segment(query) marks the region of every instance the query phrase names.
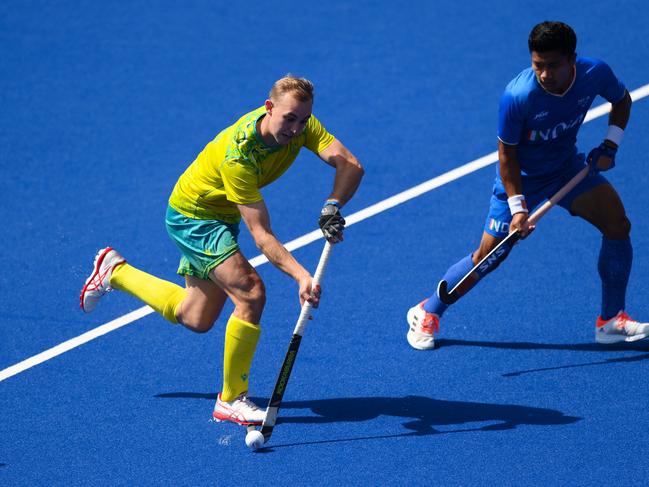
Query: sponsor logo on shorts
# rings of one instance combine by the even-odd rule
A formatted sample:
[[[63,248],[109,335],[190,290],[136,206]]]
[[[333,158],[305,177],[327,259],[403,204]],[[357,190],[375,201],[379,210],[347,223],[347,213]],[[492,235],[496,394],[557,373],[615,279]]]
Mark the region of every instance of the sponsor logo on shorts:
[[[489,224],[489,229],[497,233],[508,233],[509,231],[509,223],[505,222],[498,221],[493,218],[491,218]]]

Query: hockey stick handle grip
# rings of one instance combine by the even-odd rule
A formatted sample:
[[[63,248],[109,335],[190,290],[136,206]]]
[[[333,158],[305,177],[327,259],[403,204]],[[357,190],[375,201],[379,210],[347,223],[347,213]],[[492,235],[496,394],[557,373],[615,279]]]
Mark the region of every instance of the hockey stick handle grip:
[[[333,245],[327,241],[326,241],[313,277],[313,287],[319,285],[324,274],[325,269],[328,263],[331,252]]]
[[[528,221],[532,224],[536,223],[543,216],[569,192],[587,176],[590,168],[587,165],[550,198],[546,201],[529,216]]]
[[[312,284],[312,288],[314,288],[320,284],[330,256],[333,245],[327,241],[326,241],[313,277]],[[300,314],[293,333],[302,336],[306,325],[309,319],[311,311],[313,307],[311,303],[306,300],[302,306]]]

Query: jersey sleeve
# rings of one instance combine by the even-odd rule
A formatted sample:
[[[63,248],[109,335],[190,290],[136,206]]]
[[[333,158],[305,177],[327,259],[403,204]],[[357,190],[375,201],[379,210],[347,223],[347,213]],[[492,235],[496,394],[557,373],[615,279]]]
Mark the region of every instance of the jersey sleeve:
[[[305,128],[306,141],[304,145],[310,150],[316,154],[318,154],[327,148],[334,140],[334,136],[327,131],[316,117],[312,115],[309,119]]]
[[[626,91],[626,87],[615,75],[609,65],[602,61],[598,61],[598,72],[599,90],[598,94],[611,103],[616,103],[622,99]]]
[[[524,121],[524,117],[522,113],[520,100],[515,97],[509,89],[506,89],[502,95],[500,100],[498,126],[498,137],[504,144],[511,145],[518,145],[523,129]]]
[[[258,180],[255,168],[238,160],[227,160],[222,163],[220,170],[223,186],[227,200],[237,204],[249,204],[257,202],[263,199],[258,186]]]

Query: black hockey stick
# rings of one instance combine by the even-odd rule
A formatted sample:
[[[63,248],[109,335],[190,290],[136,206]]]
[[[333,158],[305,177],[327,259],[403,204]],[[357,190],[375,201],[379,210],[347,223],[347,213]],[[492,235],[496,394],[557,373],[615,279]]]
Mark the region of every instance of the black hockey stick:
[[[455,303],[460,297],[458,290],[464,283],[471,279],[477,282],[501,263],[507,256],[517,241],[521,239],[519,230],[515,230],[506,237],[477,264],[448,292],[448,284],[444,279],[439,282],[437,291],[439,297],[442,302],[449,305]],[[529,223],[534,224],[580,182],[586,177],[589,171],[590,167],[585,167],[570,180],[549,199],[546,201],[531,214],[528,220]]]
[[[303,305],[296,325],[273,391],[268,404],[266,415],[262,425],[261,432],[264,438],[265,444],[269,440],[272,434],[286,387],[299,349],[303,333],[310,317],[312,306],[310,302],[305,301]],[[312,289],[319,285],[323,276],[332,248],[332,244],[326,242],[314,275],[312,283]]]

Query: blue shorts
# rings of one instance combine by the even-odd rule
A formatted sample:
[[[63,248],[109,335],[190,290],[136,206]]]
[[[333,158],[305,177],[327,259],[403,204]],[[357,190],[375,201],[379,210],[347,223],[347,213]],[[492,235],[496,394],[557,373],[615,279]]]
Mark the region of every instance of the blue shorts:
[[[209,274],[213,269],[239,250],[237,239],[239,232],[239,225],[228,223],[218,220],[201,220],[189,218],[168,206],[166,216],[166,225],[168,234],[180,250],[182,255],[177,273],[181,275],[191,275],[205,280],[209,279]]]
[[[564,165],[558,172],[540,177],[522,177],[522,191],[528,207],[531,211],[553,195],[573,177],[586,166],[584,154],[577,154]],[[490,202],[490,208],[485,222],[484,231],[497,238],[504,238],[509,232],[509,227],[512,217],[507,201],[507,196],[500,177],[496,177]],[[586,177],[557,204],[569,211],[571,206],[576,197],[602,184],[610,184],[606,178],[599,173]]]

